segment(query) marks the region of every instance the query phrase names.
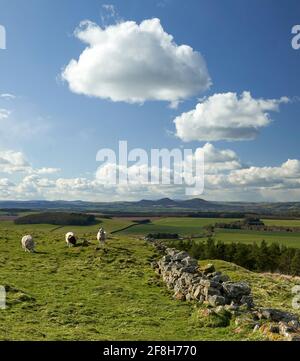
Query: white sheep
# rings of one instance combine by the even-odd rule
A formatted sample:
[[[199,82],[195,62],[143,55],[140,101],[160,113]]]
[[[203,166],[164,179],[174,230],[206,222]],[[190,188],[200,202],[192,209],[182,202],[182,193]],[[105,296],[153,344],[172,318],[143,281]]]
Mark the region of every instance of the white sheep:
[[[72,232],[68,232],[67,234],[66,232],[65,238],[66,242],[69,247],[77,245],[76,244],[77,240],[75,234]]]
[[[22,247],[25,251],[26,252],[34,252],[35,244],[31,235],[26,235],[24,236],[23,236],[21,241]]]
[[[100,245],[104,245],[106,240],[106,233],[104,229],[102,228],[100,228],[97,234],[97,240],[99,241]]]

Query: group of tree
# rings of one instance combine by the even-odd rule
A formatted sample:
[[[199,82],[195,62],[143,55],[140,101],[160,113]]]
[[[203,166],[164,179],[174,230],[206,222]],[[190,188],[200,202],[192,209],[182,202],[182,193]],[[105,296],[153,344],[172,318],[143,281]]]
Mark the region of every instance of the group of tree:
[[[149,233],[146,237],[146,238],[153,239],[179,239],[179,234],[175,233]]]
[[[54,212],[43,212],[41,213],[34,213],[19,217],[14,220],[15,224],[42,224],[65,225],[77,225],[81,226],[86,225],[92,225],[98,223],[94,215],[81,213]]]
[[[151,219],[137,219],[132,221],[135,223],[138,224],[149,224],[151,223]]]
[[[188,217],[199,218],[236,218],[238,219],[243,218],[245,217],[245,213],[239,212],[216,212],[206,211],[208,212],[202,211],[198,211],[200,212],[194,212],[187,215]]]
[[[299,232],[300,228],[298,227],[289,226],[265,225],[263,221],[258,217],[245,217],[244,219],[232,222],[218,222],[211,226],[214,228],[230,229],[257,230],[261,231],[280,232]]]
[[[235,243],[225,243],[221,241],[216,241],[210,236],[206,241],[182,240],[173,244],[174,247],[187,251],[191,256],[197,259],[218,259],[234,263],[253,271],[262,272],[273,272],[294,275],[300,275],[300,249],[291,248],[274,243],[268,245],[266,241],[263,240],[259,245],[256,243],[251,244]]]

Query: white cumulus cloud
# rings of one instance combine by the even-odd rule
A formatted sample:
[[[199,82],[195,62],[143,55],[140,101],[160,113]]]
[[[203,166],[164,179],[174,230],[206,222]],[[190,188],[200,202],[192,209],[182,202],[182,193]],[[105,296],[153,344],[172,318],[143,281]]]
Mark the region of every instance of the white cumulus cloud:
[[[291,187],[300,186],[300,161],[295,159],[290,159],[277,167],[251,167],[234,171],[228,176],[228,180],[232,185],[241,186],[268,187]]]
[[[211,83],[205,62],[201,54],[188,45],[177,45],[174,41],[172,36],[164,31],[159,19],[155,18],[142,21],[139,25],[133,21],[122,22],[102,28],[96,24],[89,21],[83,21],[75,32],[76,37],[88,45],[80,55],[78,60],[72,59],[62,73],[62,78],[67,81],[72,92],[114,101],[122,101],[130,103],[142,103],[148,100],[170,101],[173,106],[180,101],[208,89]]]
[[[229,149],[220,150],[210,143],[206,143],[203,147],[204,157],[205,173],[207,174],[223,172],[242,168],[242,165],[238,156],[235,152]],[[198,149],[196,152],[196,158],[197,156]]]
[[[196,158],[200,159],[201,152],[204,153],[205,167],[204,198],[214,200],[246,200],[251,201],[270,200],[292,201],[300,197],[300,159],[290,159],[278,165],[268,166],[249,166],[241,162],[237,154],[229,149],[220,149],[207,142],[202,148],[198,148],[189,159],[182,160],[183,169],[174,168],[175,163],[168,168],[156,168],[151,163],[135,164],[129,166],[128,171],[122,166],[109,163],[99,167],[92,177],[73,177],[67,178],[54,174],[59,170],[55,168],[34,168],[28,161],[22,152],[10,151],[0,151],[0,199],[59,199],[74,200],[78,199],[95,201],[128,200],[138,200],[144,198],[159,198],[166,197],[179,198],[186,197],[186,183],[180,184],[172,182],[175,175],[185,177],[186,164],[190,165]],[[154,171],[171,176],[171,184],[151,183],[149,176]],[[128,183],[113,182],[116,170],[121,175],[128,175]],[[2,172],[6,174],[2,178]]]
[[[0,98],[7,99],[15,99],[16,97],[16,96],[10,93],[2,93],[1,95],[0,93]]]
[[[45,167],[41,168],[34,168],[28,161],[23,153],[19,151],[9,150],[0,150],[0,173],[12,174],[15,173],[26,173],[30,174],[43,175],[47,174],[48,175],[57,173],[61,170],[58,168]]]
[[[286,96],[279,99],[254,99],[249,92],[244,91],[240,96],[232,92],[215,94],[205,99],[196,105],[196,108],[188,112],[183,113],[174,120],[176,128],[176,135],[184,141],[192,141],[245,140],[254,139],[258,134],[261,128],[265,127],[272,121],[268,113],[272,111],[279,111],[279,104],[290,102]]]
[[[25,172],[29,171],[31,169],[30,165],[26,159],[22,152],[20,152],[9,150],[3,150],[5,151],[0,151],[0,172],[4,173]]]
[[[0,109],[0,120],[8,118],[10,114],[10,111],[6,109]]]

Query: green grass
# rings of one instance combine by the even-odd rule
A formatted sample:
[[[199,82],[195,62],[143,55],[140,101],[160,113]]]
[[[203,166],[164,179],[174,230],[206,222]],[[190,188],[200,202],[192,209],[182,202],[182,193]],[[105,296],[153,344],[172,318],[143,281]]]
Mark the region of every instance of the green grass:
[[[253,294],[255,303],[263,307],[269,307],[282,309],[290,312],[297,313],[300,317],[300,309],[297,310],[292,308],[292,300],[294,296],[292,293],[292,288],[296,285],[300,285],[300,277],[282,276],[274,274],[262,274],[249,271],[239,266],[229,262],[218,260],[206,260],[204,261],[199,261],[200,265],[204,265],[208,263],[212,263],[215,265],[216,269],[226,274],[234,281],[244,281],[248,282],[252,289],[252,294]]]
[[[197,234],[201,234],[203,231],[203,227],[218,222],[231,222],[235,219],[223,218],[203,218],[181,217],[163,217],[165,218],[156,219],[148,224],[144,224],[136,225],[126,230],[120,232],[119,234],[134,235],[139,235],[143,234],[160,232],[165,233],[178,233],[184,235]]]
[[[97,232],[100,227],[104,227],[106,231],[111,232],[116,230],[121,229],[131,224],[133,224],[133,222],[120,218],[109,219],[101,218],[97,218],[100,222],[99,224],[88,226],[68,226],[62,227],[54,231],[55,232],[68,232],[70,229],[80,235],[84,234],[86,232]],[[52,226],[54,227],[52,228],[58,228],[56,227]]]
[[[279,226],[296,227],[300,227],[300,219],[292,220],[294,219],[287,219],[289,220],[282,219],[284,220],[278,219],[262,219],[262,221],[266,224],[264,225],[273,226]]]
[[[269,243],[275,242],[291,247],[296,248],[300,248],[300,233],[294,232],[296,233],[288,232],[266,232],[242,230],[235,230],[217,229],[215,235],[216,240],[224,241],[226,243],[236,242],[243,243],[251,243],[255,242],[259,243],[263,240]]]
[[[143,235],[150,233],[177,233],[184,236],[188,236],[193,235],[197,237],[203,235],[203,227],[218,222],[232,222],[238,219],[220,218],[203,218],[181,217],[164,217],[166,218],[155,219],[149,224],[139,224],[117,233],[120,235],[134,235],[132,236]],[[265,239],[268,243],[277,242],[290,247],[300,248],[300,232],[270,232],[246,230],[217,229],[215,233],[216,240],[220,240],[228,243],[232,242],[251,243],[255,242],[259,243]],[[300,220],[263,220],[267,225],[296,226]]]
[[[76,232],[79,236],[83,236],[87,232],[93,232],[93,233],[97,232],[100,227],[103,227],[109,232],[123,228],[133,223],[133,222],[120,218],[115,219],[97,218],[99,222],[98,224],[87,226],[62,226],[47,224],[39,224],[17,225],[13,223],[15,222],[9,221],[0,221],[0,230],[6,230],[21,231],[27,233],[32,233],[36,230],[40,230],[52,232],[60,234],[65,232],[72,231]]]
[[[151,245],[132,237],[109,238],[106,250],[98,249],[94,233],[87,227],[82,227],[81,234],[85,234],[92,244],[87,247],[80,246],[69,249],[64,242],[64,232],[60,229],[54,232],[49,232],[49,227],[44,225],[32,229],[37,245],[35,254],[25,253],[20,247],[20,237],[27,232],[29,228],[6,223],[1,225],[0,234],[0,284],[9,286],[7,297],[8,308],[0,311],[0,340],[215,340],[254,339],[258,337],[250,332],[234,334],[234,323],[227,326],[205,327],[194,320],[195,307],[192,303],[176,301],[150,266],[150,261],[158,256]]]
[[[87,239],[92,243],[87,247],[80,246],[72,248],[67,247],[64,240],[65,233],[70,227],[58,228],[52,225],[40,225],[18,226],[10,222],[0,222],[0,285],[10,286],[7,296],[7,309],[0,311],[0,340],[240,340],[263,339],[262,335],[247,329],[237,332],[234,322],[220,317],[201,318],[205,308],[197,310],[194,303],[176,301],[150,266],[151,261],[159,256],[151,245],[131,235],[118,234],[109,237],[105,250],[99,249],[95,238],[98,225],[85,227],[71,227],[79,236]],[[229,263],[218,261],[213,261],[217,268],[226,273],[235,280],[243,279],[248,281],[252,287],[257,303],[268,306],[284,308],[291,311],[291,288],[297,282],[292,279],[277,279],[272,276],[256,274]],[[157,226],[186,229],[201,227],[212,219],[180,219],[167,218],[154,221]],[[33,234],[37,245],[35,254],[26,253],[21,249],[20,240],[25,233]],[[108,232],[130,225],[131,221],[119,219],[104,219],[102,224]]]

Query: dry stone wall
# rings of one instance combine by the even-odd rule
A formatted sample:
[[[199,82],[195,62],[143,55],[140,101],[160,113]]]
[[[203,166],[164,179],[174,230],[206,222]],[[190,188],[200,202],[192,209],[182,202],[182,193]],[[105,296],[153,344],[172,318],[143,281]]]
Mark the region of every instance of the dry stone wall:
[[[166,284],[168,288],[174,295],[174,299],[185,301],[194,301],[200,304],[206,303],[210,308],[212,312],[218,312],[223,309],[231,313],[237,325],[245,320],[253,325],[253,331],[261,331],[273,340],[275,334],[289,340],[300,341],[300,323],[297,315],[288,312],[275,309],[258,307],[254,303],[249,284],[245,282],[232,282],[227,275],[221,273],[215,270],[214,264],[209,264],[199,269],[198,260],[191,258],[187,252],[177,250],[173,248],[168,248],[162,241],[150,239],[147,239],[162,253],[162,257],[158,261],[152,262],[152,266],[161,277]]]

